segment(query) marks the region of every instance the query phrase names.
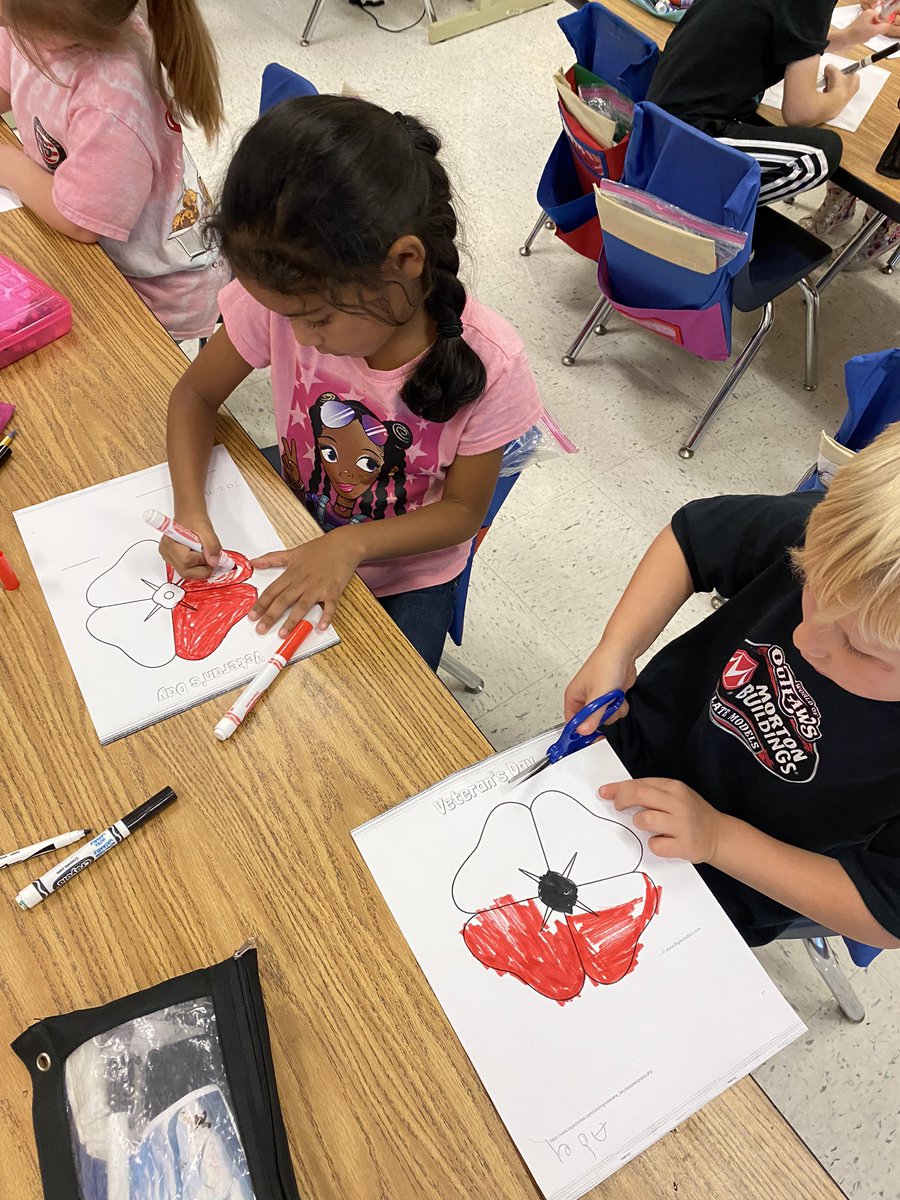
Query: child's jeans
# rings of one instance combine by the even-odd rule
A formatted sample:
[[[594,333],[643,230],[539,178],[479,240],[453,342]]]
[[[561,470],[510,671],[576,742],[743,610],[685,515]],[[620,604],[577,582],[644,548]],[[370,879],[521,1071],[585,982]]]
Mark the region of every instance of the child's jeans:
[[[451,621],[455,597],[459,582],[459,576],[450,581],[430,587],[379,598],[379,602],[432,670],[437,670]]]

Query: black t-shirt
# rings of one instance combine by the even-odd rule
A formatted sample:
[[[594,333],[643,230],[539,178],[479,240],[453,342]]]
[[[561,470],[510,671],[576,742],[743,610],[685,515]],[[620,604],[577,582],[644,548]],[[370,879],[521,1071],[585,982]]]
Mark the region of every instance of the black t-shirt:
[[[846,870],[876,921],[900,938],[900,703],[867,700],[846,692],[810,666],[793,646],[792,633],[801,620],[801,586],[788,562],[787,549],[803,542],[808,514],[822,494],[806,492],[783,497],[733,496],[692,502],[676,513],[671,524],[698,592],[716,590],[730,599],[708,618],[659,652],[640,674],[629,696],[630,714],[610,727],[608,739],[633,777],[659,776],[683,780],[719,810],[742,819],[780,841],[835,858]],[[761,944],[777,936],[798,915],[770,898],[705,865],[697,869],[750,944]]]
[[[788,65],[825,51],[835,0],[697,0],[670,34],[647,95],[647,99],[702,131],[716,135],[727,121],[752,121],[763,91],[783,79]]]

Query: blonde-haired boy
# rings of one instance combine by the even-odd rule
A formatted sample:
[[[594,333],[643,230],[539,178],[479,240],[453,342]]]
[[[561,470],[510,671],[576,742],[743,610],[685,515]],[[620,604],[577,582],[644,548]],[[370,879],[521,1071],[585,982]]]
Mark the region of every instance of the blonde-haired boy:
[[[639,807],[634,825],[650,834],[651,852],[692,861],[749,943],[759,945],[776,937],[799,915],[865,943],[886,948],[900,947],[900,422],[838,470],[828,493],[794,493],[784,497],[728,496],[692,502],[677,512],[640,563],[594,650],[565,691],[566,719],[591,699],[616,686],[631,690],[609,733],[610,742],[634,778],[600,789],[620,809]],[[661,650],[637,676],[635,664],[690,594],[715,589],[730,599],[706,620]]]

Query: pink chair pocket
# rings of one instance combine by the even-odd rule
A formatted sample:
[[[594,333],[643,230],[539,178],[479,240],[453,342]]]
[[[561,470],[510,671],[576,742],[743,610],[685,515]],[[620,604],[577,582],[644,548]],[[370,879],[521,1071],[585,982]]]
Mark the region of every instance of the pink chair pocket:
[[[701,309],[651,308],[627,306],[616,299],[610,281],[604,248],[598,258],[598,282],[600,290],[614,308],[635,323],[704,359],[715,361],[726,361],[730,355],[730,337],[726,328],[721,306],[718,302]]]

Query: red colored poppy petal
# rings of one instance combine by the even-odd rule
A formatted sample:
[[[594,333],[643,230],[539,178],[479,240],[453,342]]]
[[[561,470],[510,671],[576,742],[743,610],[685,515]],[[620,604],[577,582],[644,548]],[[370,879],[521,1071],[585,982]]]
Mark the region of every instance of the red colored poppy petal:
[[[496,906],[476,914],[463,927],[462,934],[468,949],[483,965],[502,974],[512,974],[544,996],[562,1003],[572,999],[582,991],[585,973],[567,924],[558,914],[552,911],[545,926],[543,922],[544,907],[535,900],[515,903],[509,895],[496,900]]]
[[[621,894],[624,885],[632,896],[591,913],[577,912],[567,918],[576,948],[588,977],[596,984],[616,983],[635,968],[641,947],[637,939],[658,910],[661,890],[646,874],[634,872],[617,879],[606,881],[611,898]]]
[[[199,661],[214,653],[234,626],[247,615],[257,598],[257,589],[248,584],[234,584],[227,588],[206,592],[191,589],[172,612],[176,654],[179,658],[191,661]]]

